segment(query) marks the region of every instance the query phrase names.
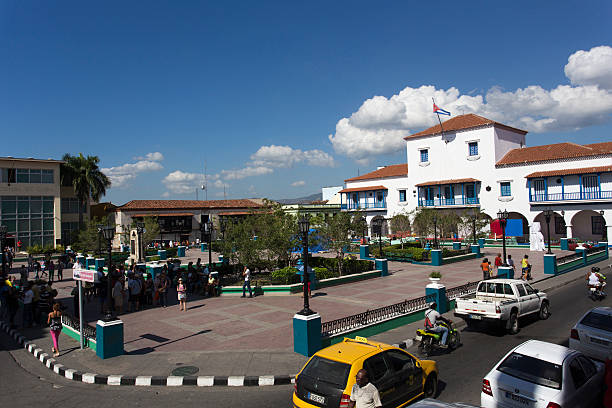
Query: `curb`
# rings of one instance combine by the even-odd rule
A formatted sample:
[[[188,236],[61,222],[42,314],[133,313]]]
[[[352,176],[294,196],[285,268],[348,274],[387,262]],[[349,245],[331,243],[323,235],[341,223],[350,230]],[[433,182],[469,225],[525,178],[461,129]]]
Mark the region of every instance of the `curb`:
[[[103,375],[92,373],[85,373],[66,367],[58,362],[34,343],[30,342],[15,329],[11,329],[9,325],[0,320],[0,327],[20,345],[24,348],[45,366],[57,374],[70,380],[89,384],[106,385],[137,386],[166,386],[170,387],[183,386],[195,386],[200,387],[223,386],[237,387],[244,386],[263,386],[286,385],[295,383],[295,375],[265,376],[140,376],[116,375]]]

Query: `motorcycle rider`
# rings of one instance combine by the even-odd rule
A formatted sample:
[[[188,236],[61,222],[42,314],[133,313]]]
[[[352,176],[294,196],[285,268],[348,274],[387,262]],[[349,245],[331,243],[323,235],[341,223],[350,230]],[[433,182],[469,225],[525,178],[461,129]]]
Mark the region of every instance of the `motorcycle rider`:
[[[447,327],[436,324],[438,320],[442,321],[447,323],[450,327],[451,321],[441,316],[441,315],[437,310],[437,302],[432,302],[429,309],[425,313],[425,328],[431,332],[442,333],[442,337],[440,342],[439,347],[445,349],[449,347],[446,343],[449,331]]]
[[[589,288],[595,287],[598,292],[602,292],[602,283],[600,277],[600,273],[599,275],[600,268],[596,267],[592,267],[591,269],[591,273],[587,276],[588,284]]]

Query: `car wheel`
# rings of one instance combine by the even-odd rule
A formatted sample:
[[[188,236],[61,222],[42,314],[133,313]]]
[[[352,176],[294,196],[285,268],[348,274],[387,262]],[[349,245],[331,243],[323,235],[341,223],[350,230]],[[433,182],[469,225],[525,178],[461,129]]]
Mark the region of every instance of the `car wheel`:
[[[549,306],[547,302],[542,302],[539,314],[539,318],[542,320],[546,320],[549,316],[550,314],[549,310]]]
[[[427,377],[423,390],[424,396],[427,398],[434,398],[437,394],[437,389],[438,383],[437,378],[435,374],[431,374]]]
[[[508,322],[509,327],[508,330],[510,334],[517,334],[519,331],[518,317],[516,312],[512,312],[509,319],[509,324]]]

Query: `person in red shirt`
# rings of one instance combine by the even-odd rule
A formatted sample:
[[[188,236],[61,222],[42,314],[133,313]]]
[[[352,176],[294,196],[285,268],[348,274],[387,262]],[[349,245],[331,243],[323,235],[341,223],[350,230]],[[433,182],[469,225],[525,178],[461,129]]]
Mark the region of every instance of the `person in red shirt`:
[[[501,255],[502,254],[498,253],[494,261],[495,271],[497,275],[498,273],[498,269],[501,265],[502,267],[502,260]]]

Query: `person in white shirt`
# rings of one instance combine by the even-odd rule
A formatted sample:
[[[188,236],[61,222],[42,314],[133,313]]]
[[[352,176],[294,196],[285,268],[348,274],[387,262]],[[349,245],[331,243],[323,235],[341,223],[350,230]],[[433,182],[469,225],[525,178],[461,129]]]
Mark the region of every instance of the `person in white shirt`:
[[[379,393],[376,387],[369,382],[367,371],[362,369],[357,372],[356,379],[356,384],[353,385],[350,396],[349,408],[377,408],[382,407],[382,405]]]
[[[448,327],[438,325],[437,322],[439,320],[447,323],[451,323],[446,319],[436,310],[437,306],[437,302],[432,302],[429,308],[425,313],[425,328],[430,331],[438,333],[442,333],[442,338],[440,344],[440,348],[447,348],[446,342],[448,334]]]
[[[249,297],[252,298],[252,292],[250,283],[251,277],[251,273],[247,266],[244,267],[243,275],[244,279],[243,288],[243,294],[242,296],[244,299],[247,287],[249,292]]]

